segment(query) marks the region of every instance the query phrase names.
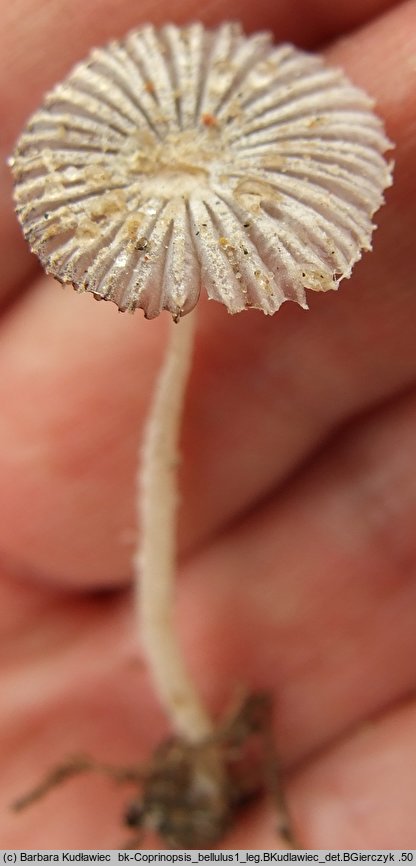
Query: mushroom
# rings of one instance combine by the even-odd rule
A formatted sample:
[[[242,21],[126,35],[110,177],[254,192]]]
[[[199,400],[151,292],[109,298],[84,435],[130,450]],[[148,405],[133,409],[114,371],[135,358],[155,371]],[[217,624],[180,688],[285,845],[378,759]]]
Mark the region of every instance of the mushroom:
[[[287,299],[307,308],[305,289],[320,291],[336,289],[365,250],[371,250],[372,217],[383,201],[383,191],[391,182],[391,168],[383,154],[391,146],[366,94],[349,82],[344,73],[327,67],[322,59],[285,44],[275,47],[268,32],[245,36],[237,23],[226,23],[212,31],[197,23],[186,26],[142,27],[100,49],[96,49],[46,96],[40,109],[31,116],[9,161],[14,175],[16,211],[25,236],[47,272],[63,283],[114,303],[122,311],[142,308],[148,320],[167,310],[173,319],[170,342],[148,421],[139,474],[139,503],[142,531],[134,566],[138,598],[139,632],[156,690],[174,728],[176,755],[187,756],[187,830],[172,821],[166,832],[166,813],[152,820],[170,844],[213,844],[228,823],[231,811],[230,779],[224,745],[188,671],[173,623],[177,489],[176,469],[182,409],[191,360],[196,321],[195,309],[201,288],[233,314],[252,307],[272,316]]]

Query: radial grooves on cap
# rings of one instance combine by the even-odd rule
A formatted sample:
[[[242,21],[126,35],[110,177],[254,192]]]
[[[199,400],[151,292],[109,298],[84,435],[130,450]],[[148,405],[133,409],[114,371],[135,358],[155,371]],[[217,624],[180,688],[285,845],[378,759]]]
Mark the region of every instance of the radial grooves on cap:
[[[211,196],[207,196],[207,201],[190,200],[190,208],[194,223],[198,227],[197,248],[202,268],[202,282],[210,298],[220,301],[232,312],[238,312],[246,307],[244,290],[234,274],[229,260],[224,255],[220,245],[220,236],[217,227],[212,218],[212,210],[209,206]]]
[[[330,86],[334,86],[340,75],[336,70],[325,68],[317,57],[304,55],[298,57],[296,52],[291,45],[284,44],[277,48],[271,47],[262,64],[253,67],[246,78],[246,90],[241,95],[241,106],[254,120],[262,113],[287,104],[309,94],[313,94]]]
[[[303,288],[303,283],[297,261],[292,252],[285,241],[285,232],[278,220],[271,220],[266,208],[266,202],[262,202],[255,219],[247,230],[250,238],[257,252],[265,267],[254,272],[258,286],[258,294],[261,299],[261,289],[271,295],[273,289],[277,288],[277,292],[273,292],[276,311],[285,299],[294,300],[302,306],[306,306],[305,294]],[[236,211],[235,203],[230,204],[230,208]]]
[[[200,289],[200,269],[192,229],[188,203],[179,200],[177,207],[167,255],[164,282],[164,304],[169,303],[169,294],[173,303],[169,308],[174,315],[187,312],[188,306],[192,309],[198,300]]]
[[[117,99],[125,108],[126,113],[128,105],[128,117],[134,127],[150,127],[159,138],[157,127],[152,120],[152,114],[154,114],[154,98],[149,95],[146,90],[146,83],[140,74],[138,69],[131,60],[127,52],[120,49],[111,53],[104,50],[95,50],[92,56],[93,62],[91,69],[104,81],[109,79],[113,82]]]
[[[155,70],[152,65],[150,56],[136,32],[128,36],[123,44],[117,50],[117,54],[121,57],[124,52],[128,60],[128,69],[131,65],[136,68],[139,81],[135,100],[139,99],[143,116],[147,119],[148,126],[161,141],[168,127],[167,117],[162,109],[160,102],[159,83],[155,79]],[[132,76],[135,81],[136,76]]]
[[[170,310],[172,304],[171,297],[166,299],[168,303],[164,304],[163,284],[167,254],[172,227],[172,220],[170,203],[166,203],[155,221],[152,229],[146,238],[147,244],[141,265],[137,273],[134,288],[134,293],[138,305],[143,307],[147,318],[154,318],[163,308]]]
[[[378,180],[380,172],[385,170],[385,164],[381,154],[378,158],[373,150],[363,145],[354,145],[350,142],[317,139],[313,141],[306,139],[288,139],[285,143],[284,150],[286,157],[293,159],[305,159],[313,157],[313,161],[318,165],[327,164],[334,166],[338,166],[351,174],[358,183],[361,176],[372,180],[376,189],[380,193]],[[273,156],[268,153],[268,148],[265,148],[265,155],[262,160],[264,168],[273,170]],[[248,149],[248,165],[252,150]]]
[[[79,82],[73,82],[71,77],[66,84],[57,88],[45,101],[45,107],[53,113],[56,109],[66,114],[68,126],[71,125],[73,115],[93,121],[98,121],[101,127],[105,127],[119,135],[124,136],[128,135],[132,125],[127,122],[121,110],[113,110],[107,102],[84,90],[79,86]],[[105,145],[104,139],[100,144]],[[97,135],[95,141],[97,145]]]
[[[141,58],[146,52],[148,60],[148,75],[153,84],[159,107],[165,120],[166,127],[171,132],[178,131],[179,127],[177,109],[175,95],[175,91],[165,53],[165,49],[161,44],[160,39],[155,31],[153,27],[144,27],[142,33],[142,38],[137,39],[135,45],[140,51]]]
[[[354,89],[350,88],[346,91],[342,78],[330,70],[322,69],[311,74],[295,80],[292,84],[280,84],[272,94],[263,91],[254,97],[245,104],[242,100],[242,108],[249,112],[251,129],[257,129],[258,121],[263,120],[266,124],[281,123],[300,118],[315,117],[327,112],[351,109],[356,111],[368,109],[367,100],[362,99],[358,100]]]
[[[270,34],[261,33],[247,41],[239,42],[234,46],[234,50],[229,58],[217,61],[219,74],[216,88],[212,87],[210,93],[211,105],[208,101],[202,105],[202,110],[213,112],[218,118],[222,118],[223,108],[229,108],[230,102],[237,94],[242,106],[245,83],[253,67],[266,57],[270,49]]]
[[[301,209],[296,201],[288,198],[282,198],[278,206],[268,207],[268,215],[276,220],[280,220],[298,239],[303,246],[303,261],[307,259],[307,251],[311,250],[319,257],[322,262],[331,262],[334,276],[347,275],[350,266],[351,252],[351,238],[349,233],[344,233],[340,230],[335,232],[334,227],[317,212],[311,213],[311,218],[305,225],[305,211],[303,205]]]
[[[61,209],[67,213],[70,205],[71,211],[74,215],[84,211],[86,200],[91,204],[95,198],[99,200],[105,195],[125,189],[125,185],[106,185],[90,191],[86,189],[85,184],[80,184],[78,188],[64,188],[57,194],[53,196],[49,195],[40,196],[28,201],[26,205],[21,206],[22,210],[26,209],[29,219],[33,219],[40,216],[54,212],[54,215],[59,216],[58,211]]]
[[[246,305],[259,308],[270,314],[275,313],[285,299],[285,295],[281,290],[278,283],[278,273],[274,274],[271,270],[267,257],[267,240],[259,232],[256,237],[252,236],[244,225],[248,218],[247,213],[239,212],[233,204],[222,197],[217,189],[217,196],[212,208],[211,215],[220,236],[219,241],[223,256],[227,258],[246,298]],[[274,237],[269,233],[270,240]]]
[[[199,114],[212,112],[216,100],[224,85],[224,78],[230,65],[230,56],[234,49],[236,41],[240,38],[241,32],[239,26],[231,23],[228,23],[221,26],[214,34],[207,47],[207,52],[206,73],[202,83],[198,108]]]
[[[119,306],[123,308],[128,308],[130,301],[130,285],[135,276],[142,252],[133,245],[126,242],[125,236],[126,232],[126,221],[123,214],[115,223],[117,230],[110,241],[110,248],[106,242],[104,249],[100,251],[100,245],[98,241],[95,247],[98,251],[96,259],[90,263],[85,275],[86,281],[94,288],[94,292],[104,299],[113,300],[116,295],[121,298]],[[155,215],[149,217],[142,227],[150,238],[153,229],[165,206],[164,203],[158,202]],[[131,265],[128,269],[116,259],[123,252],[131,261]],[[97,280],[97,267],[104,262],[108,263],[105,273]],[[112,252],[111,248],[117,242],[118,248]],[[112,283],[110,278],[114,276]],[[116,277],[121,278],[116,281]]]
[[[107,226],[104,235],[99,238],[95,238],[88,251],[83,272],[80,273],[80,268],[81,260],[84,265],[82,254],[80,254],[80,241],[76,238],[72,245],[71,252],[71,262],[68,262],[66,266],[69,278],[76,288],[81,289],[83,285],[93,291],[98,293],[103,274],[103,268],[108,260],[110,250],[114,249],[114,243],[118,234],[123,227],[124,221],[123,216],[119,214],[118,218],[114,218]]]
[[[121,310],[141,307],[149,318],[166,309],[176,318],[192,310],[202,286],[233,313],[255,305],[270,315],[288,298],[306,306],[304,289],[334,289],[366,248],[370,248],[374,215],[392,178],[383,154],[390,147],[381,123],[371,110],[371,101],[339,71],[327,68],[322,60],[285,44],[274,48],[268,33],[244,37],[239,25],[227,23],[212,31],[197,23],[181,28],[170,24],[158,30],[149,24],[127,35],[125,39],[95,50],[46,96],[43,105],[31,116],[12,157],[17,212],[27,239],[47,270],[63,282],[115,302]]]
[[[162,37],[167,49],[172,70],[172,75],[177,95],[176,102],[178,113],[179,125],[181,129],[190,129],[196,126],[197,120],[197,108],[205,75],[205,59],[204,44],[206,40],[206,33],[201,24],[195,24],[181,30],[171,25],[167,25],[161,32]]]

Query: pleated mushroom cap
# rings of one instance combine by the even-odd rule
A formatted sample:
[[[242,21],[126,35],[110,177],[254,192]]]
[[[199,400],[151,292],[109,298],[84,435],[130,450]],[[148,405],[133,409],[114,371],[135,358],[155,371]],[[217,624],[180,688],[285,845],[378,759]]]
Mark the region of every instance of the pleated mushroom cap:
[[[349,276],[362,251],[371,249],[372,217],[383,201],[383,191],[391,182],[391,172],[383,154],[391,146],[369,98],[339,71],[327,67],[321,59],[286,44],[274,47],[267,32],[245,37],[238,25],[227,23],[212,31],[197,23],[187,26],[143,27],[91,54],[46,96],[40,109],[33,114],[17,143],[10,163],[15,181],[16,210],[25,236],[47,272],[62,282],[116,303],[120,310],[142,308],[149,319],[166,309],[177,319],[195,307],[202,287],[233,314],[251,306],[272,315],[287,298],[306,307],[305,290],[327,291]]]

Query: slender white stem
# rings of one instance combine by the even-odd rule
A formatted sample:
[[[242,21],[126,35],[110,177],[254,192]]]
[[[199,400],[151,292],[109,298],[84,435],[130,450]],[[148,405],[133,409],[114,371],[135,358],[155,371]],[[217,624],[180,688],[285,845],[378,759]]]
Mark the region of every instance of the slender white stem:
[[[157,385],[145,432],[139,476],[139,508],[142,528],[140,549],[135,558],[139,625],[141,638],[158,695],[177,733],[189,742],[197,743],[212,735],[213,726],[187,670],[174,622],[174,584],[176,569],[177,508],[178,502],[177,481],[178,447],[185,391],[190,369],[194,339],[196,313],[192,312],[176,323],[171,322],[170,341]]]

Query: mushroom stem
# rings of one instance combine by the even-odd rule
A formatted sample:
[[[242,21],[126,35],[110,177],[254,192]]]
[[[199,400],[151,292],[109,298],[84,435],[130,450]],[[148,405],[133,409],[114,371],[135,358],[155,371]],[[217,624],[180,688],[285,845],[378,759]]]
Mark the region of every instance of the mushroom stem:
[[[178,443],[185,392],[190,370],[195,331],[196,315],[193,311],[176,323],[171,323],[170,341],[157,385],[145,432],[139,476],[139,508],[142,528],[140,548],[135,557],[139,627],[143,646],[158,695],[167,712],[177,734],[190,743],[198,743],[212,735],[213,725],[189,674],[174,624],[174,583],[176,567],[177,509],[178,502],[177,483],[177,470],[179,459]]]

